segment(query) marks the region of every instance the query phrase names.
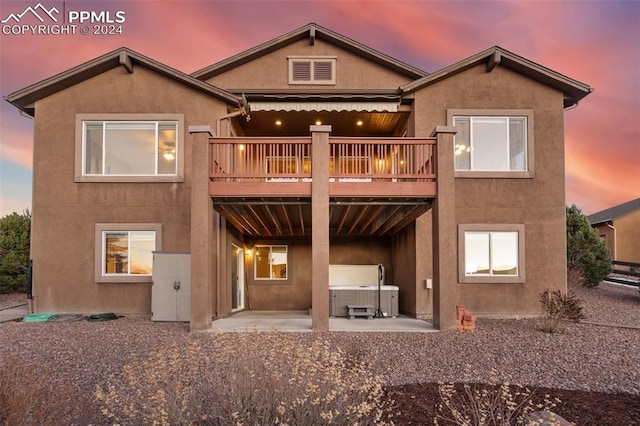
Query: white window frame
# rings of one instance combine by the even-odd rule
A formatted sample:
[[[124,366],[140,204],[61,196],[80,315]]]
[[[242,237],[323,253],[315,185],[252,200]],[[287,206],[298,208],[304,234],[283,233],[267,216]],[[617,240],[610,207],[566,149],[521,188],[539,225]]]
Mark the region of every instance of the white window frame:
[[[162,251],[162,228],[161,224],[153,223],[112,223],[108,224],[104,223],[99,223],[95,225],[95,234],[94,238],[95,242],[95,269],[95,281],[98,283],[151,283],[152,279],[152,275],[132,274],[122,274],[106,273],[106,265],[105,261],[106,257],[105,249],[106,245],[105,237],[107,233],[115,233],[120,232],[124,233],[139,232],[146,232],[150,231],[155,233],[155,247],[153,251]]]
[[[253,276],[254,280],[259,281],[289,281],[289,271],[290,267],[289,254],[289,249],[288,245],[282,244],[257,244],[254,248],[255,255],[254,264],[254,272]],[[286,264],[286,277],[283,278],[279,277],[272,277],[272,261],[271,255],[274,247],[285,247]],[[257,258],[258,248],[269,248],[269,264],[270,278],[257,277],[257,264],[258,260]]]
[[[184,182],[184,142],[183,138],[184,130],[184,114],[76,114],[76,121],[75,182]],[[85,133],[87,123],[103,123],[103,151],[104,149],[104,136],[105,128],[104,123],[155,123],[156,129],[156,151],[155,174],[86,174],[86,157]],[[169,174],[157,174],[157,156],[160,155],[157,138],[158,123],[175,121],[176,125],[175,158],[175,173]]]
[[[288,64],[288,84],[293,85],[307,84],[316,85],[336,85],[337,63],[337,57],[333,56],[287,56]],[[294,73],[293,72],[294,64],[298,62],[306,62],[310,63],[310,80],[293,80]],[[314,76],[315,74],[315,62],[331,62],[331,80],[316,80]]]
[[[454,127],[454,119],[459,117],[470,118],[500,118],[504,119],[515,118],[525,118],[525,142],[526,146],[525,150],[526,164],[525,170],[485,170],[463,169],[455,169],[454,173],[456,178],[531,178],[535,177],[534,147],[534,117],[532,109],[489,109],[485,110],[479,109],[449,109],[447,112],[447,121],[448,125]]]
[[[458,249],[459,253],[458,264],[458,281],[461,283],[524,283],[526,280],[526,270],[525,265],[526,261],[525,250],[525,226],[522,224],[460,224],[458,227]],[[466,233],[476,233],[497,234],[502,232],[517,233],[517,275],[487,274],[467,274],[466,249]],[[488,265],[490,272],[493,266],[491,263]]]

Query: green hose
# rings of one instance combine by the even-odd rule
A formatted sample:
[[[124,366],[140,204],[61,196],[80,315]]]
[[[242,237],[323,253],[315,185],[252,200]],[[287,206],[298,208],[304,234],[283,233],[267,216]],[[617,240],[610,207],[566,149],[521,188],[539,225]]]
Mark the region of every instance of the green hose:
[[[35,314],[31,314],[25,315],[22,320],[24,322],[34,323],[45,322],[69,322],[82,320],[84,316],[77,314],[66,314],[44,313]],[[114,320],[120,317],[112,313],[101,313],[87,316],[86,319],[91,322],[98,322]]]
[[[97,322],[114,320],[118,318],[114,313],[102,313],[100,314],[95,314],[87,316],[87,320],[91,322]]]
[[[57,314],[50,317],[47,322],[72,322],[79,321],[85,318],[84,317],[84,316],[80,314]]]
[[[22,321],[25,322],[32,323],[47,322],[51,317],[55,315],[54,313],[41,313],[35,314],[28,314],[23,317]]]

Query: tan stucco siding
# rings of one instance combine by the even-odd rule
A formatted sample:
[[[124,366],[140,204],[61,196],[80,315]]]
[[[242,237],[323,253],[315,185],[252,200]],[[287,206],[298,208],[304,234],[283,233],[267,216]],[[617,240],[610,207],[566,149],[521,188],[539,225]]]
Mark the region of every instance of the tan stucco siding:
[[[226,113],[226,103],[204,95],[140,66],[135,66],[131,75],[123,67],[117,67],[37,102],[34,127],[33,229],[32,257],[34,261],[34,287],[35,309],[41,312],[95,312],[112,311],[124,313],[149,313],[151,304],[151,284],[95,284],[94,269],[95,260],[94,235],[95,223],[158,223],[162,225],[162,250],[188,252],[190,248],[190,149],[185,149],[185,179],[180,183],[75,183],[74,176],[76,114],[95,113],[172,113],[184,115],[183,137],[187,148],[190,140],[187,130],[189,125],[211,124],[214,128],[215,117]]]
[[[533,109],[534,125],[534,156],[535,174],[533,178],[455,178],[456,224],[525,224],[526,280],[525,284],[458,284],[460,298],[459,302],[475,313],[483,315],[540,315],[538,296],[544,290],[566,289],[564,161],[563,94],[502,67],[498,67],[490,73],[481,65],[427,87],[416,93],[415,106],[415,120],[416,136],[428,135],[436,125],[447,125],[447,109]],[[432,238],[428,232],[419,232],[418,240]],[[457,265],[458,260],[452,253],[452,261]],[[431,258],[424,256],[424,262],[430,262]],[[439,198],[449,194],[438,194]]]
[[[277,280],[254,280],[254,260],[255,253],[246,257],[246,278],[248,290],[248,301],[251,309],[258,310],[306,310],[312,307],[311,293],[312,285],[312,276],[311,271],[312,261],[310,240],[300,239],[296,240],[272,241],[265,240],[246,242],[245,247],[250,248],[265,244],[283,244],[288,246],[288,261],[287,268],[289,279],[281,281]],[[390,244],[387,238],[373,239],[366,238],[349,240],[339,239],[330,241],[330,264],[351,264],[356,265],[381,263],[385,266],[386,284],[395,284],[394,278],[396,270],[391,260]],[[225,305],[226,313],[230,312],[230,307]]]
[[[615,228],[606,224],[601,224],[596,226],[595,227],[596,231],[605,244],[609,250],[611,254],[613,260],[616,260],[616,235]]]
[[[209,84],[226,89],[293,89],[297,90],[314,89],[397,89],[400,85],[410,82],[411,80],[362,57],[320,40],[316,40],[314,45],[310,45],[308,40],[301,40],[221,74],[206,80]],[[332,56],[337,58],[336,67],[336,85],[288,85],[288,56]]]
[[[640,263],[640,210],[628,214],[615,220],[614,225],[616,229],[616,260]]]
[[[400,312],[415,315],[416,305],[416,259],[415,250],[416,252],[415,224],[412,223],[393,236],[391,242],[392,263],[394,274],[393,284],[399,286],[399,308]]]

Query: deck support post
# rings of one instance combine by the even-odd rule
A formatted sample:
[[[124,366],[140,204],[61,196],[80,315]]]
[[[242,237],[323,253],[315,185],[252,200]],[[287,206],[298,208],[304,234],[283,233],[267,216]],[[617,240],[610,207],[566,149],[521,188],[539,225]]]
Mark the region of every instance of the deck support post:
[[[313,125],[309,127],[312,135],[312,194],[311,198],[312,218],[312,325],[313,331],[329,331],[329,208],[329,160],[330,155],[329,140],[329,135],[331,131],[331,126],[325,125]]]
[[[191,149],[192,166],[191,189],[191,237],[190,242],[191,262],[190,317],[190,331],[210,330],[212,326],[213,309],[212,302],[213,291],[212,286],[215,281],[215,264],[214,259],[218,253],[215,246],[216,236],[220,230],[213,225],[217,214],[213,209],[212,201],[209,195],[209,163],[210,159],[209,150],[209,137],[213,136],[213,132],[209,126],[190,126],[188,131],[192,134]]]
[[[457,257],[457,239],[455,209],[455,192],[454,155],[453,141],[456,129],[452,127],[438,126],[433,132],[431,136],[437,138],[436,184],[437,194],[432,208],[433,250],[433,325],[440,330],[451,330],[456,328],[456,306],[458,302]]]

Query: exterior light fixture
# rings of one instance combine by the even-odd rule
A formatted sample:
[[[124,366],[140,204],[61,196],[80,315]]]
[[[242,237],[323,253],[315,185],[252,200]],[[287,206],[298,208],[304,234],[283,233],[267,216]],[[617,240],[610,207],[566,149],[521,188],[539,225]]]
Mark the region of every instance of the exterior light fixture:
[[[276,120],[275,123],[276,126],[281,126],[282,124],[281,120]]]
[[[243,144],[240,144],[238,147],[239,150],[242,151],[243,151],[245,147],[244,146]]]
[[[323,123],[319,120],[316,120],[315,123],[315,125],[319,126]]]
[[[363,125],[363,121],[362,120],[358,120],[356,123],[357,126],[361,126]]]

